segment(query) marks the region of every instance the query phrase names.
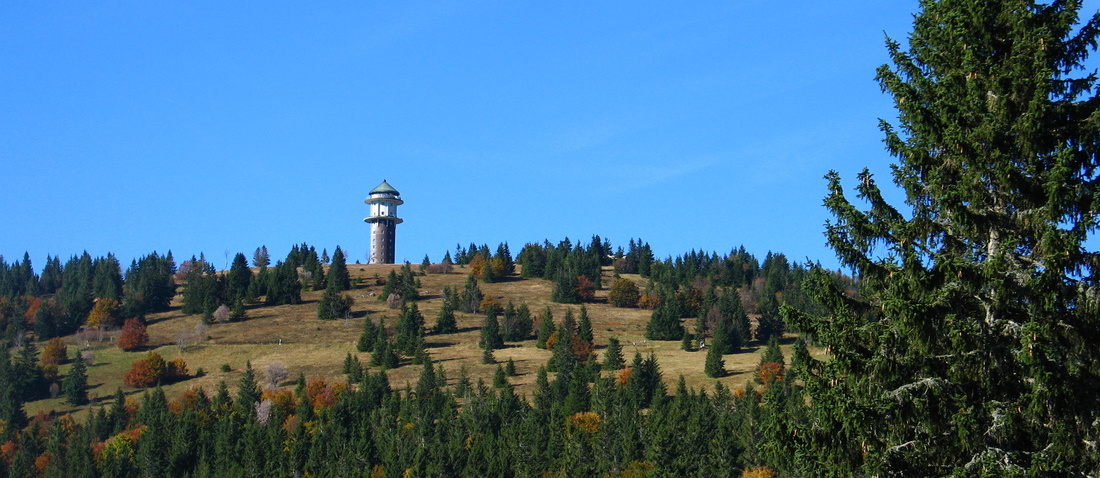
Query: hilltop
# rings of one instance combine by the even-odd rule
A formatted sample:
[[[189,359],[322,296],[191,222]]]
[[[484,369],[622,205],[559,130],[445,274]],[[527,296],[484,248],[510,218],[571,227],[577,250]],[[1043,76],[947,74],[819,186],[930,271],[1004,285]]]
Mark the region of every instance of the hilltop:
[[[350,353],[366,365],[372,354],[355,350],[365,320],[386,323],[391,335],[400,313],[379,299],[385,277],[401,265],[348,265],[354,288],[344,293],[354,299],[350,318],[328,321],[317,319],[317,310],[322,291],[302,290],[300,304],[268,306],[258,303],[247,305],[247,321],[208,324],[203,338],[193,336],[203,322],[200,314],[185,315],[181,307],[181,295],[175,296],[169,311],[150,314],[146,319],[150,341],[144,350],[124,352],[113,344],[118,331],[107,333],[102,341],[85,342],[76,334],[62,338],[71,349],[92,350],[92,361],[88,370],[90,406],[72,407],[59,398],[38,400],[25,404],[28,415],[43,412],[83,414],[83,410],[108,402],[118,387],[127,395],[140,394],[142,390],[124,385],[121,378],[132,362],[154,350],[166,359],[183,358],[193,374],[201,370],[201,375],[163,386],[169,398],[175,398],[190,389],[203,388],[210,394],[222,381],[234,389],[249,361],[259,376],[269,364],[278,363],[287,368],[291,377],[280,385],[293,388],[295,377],[320,378],[330,382],[348,380],[342,371],[343,360]],[[658,359],[667,386],[671,391],[681,375],[692,389],[713,388],[717,379],[732,389],[745,385],[759,361],[759,344],[752,344],[742,352],[724,356],[728,375],[714,380],[703,373],[706,351],[683,351],[679,340],[667,341],[646,340],[645,332],[652,310],[612,307],[607,300],[608,289],[596,290],[593,302],[585,304],[591,321],[597,356],[602,361],[609,337],[619,338],[627,361],[637,352],[645,356],[652,352]],[[449,384],[453,386],[460,368],[465,366],[472,380],[490,383],[497,365],[483,363],[478,341],[485,314],[455,312],[459,332],[448,334],[428,333],[425,337],[427,351],[435,365],[445,369]],[[581,305],[552,302],[553,282],[539,278],[522,278],[518,272],[498,282],[478,284],[484,294],[499,303],[527,304],[536,319],[549,306],[557,323],[569,309],[576,315]],[[518,374],[508,380],[520,396],[532,397],[536,372],[552,356],[549,350],[537,348],[535,337],[523,341],[506,343],[505,348],[494,352],[498,364],[513,359]],[[469,266],[457,266],[449,273],[425,273],[419,276],[421,298],[416,302],[430,331],[442,305],[443,287],[461,288],[470,272]],[[415,383],[423,368],[404,356],[398,366],[385,371],[396,388]],[[602,283],[610,284],[616,274],[611,266],[601,268]],[[621,274],[644,288],[647,280],[636,274]],[[683,319],[690,331],[696,319]],[[60,372],[63,377],[71,365],[62,365]]]

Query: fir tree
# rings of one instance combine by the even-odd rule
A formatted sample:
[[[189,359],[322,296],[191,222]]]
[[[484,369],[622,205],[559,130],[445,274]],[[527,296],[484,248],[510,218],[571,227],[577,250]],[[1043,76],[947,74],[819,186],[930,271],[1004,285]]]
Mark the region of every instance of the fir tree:
[[[457,324],[453,307],[445,301],[441,308],[433,331],[438,334],[447,334],[457,332]]]
[[[416,343],[418,338],[422,338],[424,326],[424,319],[415,303],[403,307],[401,317],[397,324],[396,331],[397,332],[396,343],[397,352],[407,356],[414,356],[416,349]]]
[[[624,367],[625,363],[619,339],[616,337],[610,337],[608,340],[608,347],[606,348],[604,356],[603,369],[611,371],[621,369]]]
[[[592,327],[590,319],[588,315],[586,306],[582,304],[580,310],[577,328],[577,335],[579,339],[588,343],[591,344],[594,339]]]
[[[327,274],[327,282],[330,284],[335,283],[335,288],[339,291],[345,291],[351,289],[351,284],[350,275],[346,265],[346,258],[344,253],[338,245],[333,254],[331,262]]]
[[[472,275],[468,275],[464,287],[463,292],[460,298],[457,309],[463,312],[470,313],[478,312],[483,296],[482,292],[478,286],[477,281]]]
[[[318,310],[317,315],[320,320],[333,320],[350,316],[353,299],[341,293],[336,282],[329,282],[321,298],[318,303]]]
[[[708,348],[704,367],[704,371],[707,376],[714,378],[722,377],[726,374],[725,365],[723,357],[723,353],[724,345],[721,339],[717,339],[711,343]]]
[[[371,352],[374,348],[375,342],[378,336],[378,331],[372,319],[368,316],[364,320],[363,330],[357,342],[357,350],[360,352]]]
[[[650,340],[674,340],[681,339],[685,332],[674,304],[668,303],[671,301],[663,301],[661,305],[651,313],[651,317],[646,327],[646,338]]]
[[[87,403],[87,390],[88,386],[87,377],[87,367],[83,360],[78,354],[65,378],[62,383],[62,391],[66,401],[70,404],[79,406]]]
[[[454,392],[457,397],[464,397],[472,390],[472,384],[470,380],[466,366],[463,364],[459,370]]]
[[[227,276],[226,285],[226,297],[228,301],[233,302],[248,300],[253,299],[249,295],[250,287],[253,276],[252,272],[243,253],[237,253],[234,257],[232,264]]]
[[[250,361],[247,361],[244,373],[238,385],[238,390],[236,400],[238,415],[251,419],[255,417],[254,408],[254,404],[259,401],[261,395],[259,385],[257,381],[252,367]]]
[[[237,322],[242,321],[247,319],[247,311],[243,301],[241,300],[236,300],[233,304],[230,310],[229,320],[233,322]]]
[[[379,339],[375,344],[374,351],[371,358],[371,365],[379,366],[385,369],[391,369],[397,367],[399,359],[394,345],[387,339]]]
[[[548,305],[545,309],[543,314],[540,319],[540,326],[537,338],[536,347],[544,349],[547,347],[547,341],[551,335],[555,334],[555,325],[553,321],[553,315]]]
[[[491,309],[486,311],[484,324],[482,328],[479,343],[479,347],[489,350],[503,348],[504,345],[503,338],[500,333],[496,310]]]
[[[267,288],[266,305],[273,305],[296,304],[301,303],[301,284],[298,279],[295,264],[279,262],[272,270]]]
[[[494,373],[493,386],[497,388],[502,388],[508,386],[507,375],[503,367],[498,364]]]
[[[693,346],[694,334],[685,332],[681,340],[681,349],[684,351],[694,351]]]
[[[827,226],[828,241],[844,265],[860,278],[860,297],[847,296],[822,270],[811,273],[812,291],[828,309],[821,319],[788,311],[797,326],[831,351],[831,360],[812,364],[823,371],[804,377],[823,440],[810,442],[835,473],[866,475],[933,475],[956,469],[973,475],[1042,474],[1088,475],[1100,468],[1095,410],[1100,410],[1100,350],[1094,344],[1100,332],[1096,299],[1097,251],[1088,249],[1087,238],[1097,230],[1098,191],[1096,75],[1084,64],[1100,37],[1100,16],[1078,26],[1079,2],[1037,3],[1016,0],[999,2],[922,1],[906,50],[892,39],[886,43],[894,66],[881,66],[876,77],[899,111],[899,127],[883,121],[887,149],[896,159],[894,181],[904,192],[908,211],[889,205],[868,170],[860,174],[856,194],[870,208],[862,211],[845,196],[838,173],[830,172],[826,204],[835,218]],[[844,411],[861,410],[858,421]]]
[[[264,268],[270,264],[270,256],[265,244],[254,251],[252,263],[254,267],[260,268]]]
[[[26,423],[27,417],[23,409],[24,402],[22,392],[18,387],[15,368],[6,352],[0,356],[0,419],[7,425],[0,436],[8,436],[21,428]],[[0,350],[8,350],[8,343],[0,341]]]

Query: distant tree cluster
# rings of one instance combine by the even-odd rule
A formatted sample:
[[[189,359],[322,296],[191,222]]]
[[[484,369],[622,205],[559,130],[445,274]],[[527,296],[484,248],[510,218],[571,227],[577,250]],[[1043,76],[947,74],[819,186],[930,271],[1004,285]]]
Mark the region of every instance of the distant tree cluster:
[[[92,321],[91,327],[119,327],[122,317],[143,317],[147,314],[167,310],[176,290],[173,278],[175,266],[170,253],[161,257],[154,252],[133,262],[126,272],[125,281],[118,261],[112,254],[94,259],[87,253],[70,258],[63,267],[58,257],[48,257],[41,276],[35,274],[28,254],[19,262],[8,264],[0,256],[0,330],[4,339],[14,341],[19,334],[32,331],[39,340],[70,334]]]
[[[391,300],[391,296],[396,298],[396,302],[390,308],[396,308],[419,300],[419,294],[420,282],[416,275],[409,264],[405,264],[397,271],[391,270],[386,279],[382,292],[378,295],[378,300],[383,301]]]
[[[554,285],[552,298],[555,302],[575,304],[592,301],[596,290],[602,289],[601,266],[610,264],[610,242],[602,239],[598,236],[593,236],[591,243],[586,247],[575,245],[566,237],[555,246],[546,241],[542,244],[526,244],[516,261],[522,266],[521,276],[526,278],[539,277],[552,281]]]
[[[491,254],[488,245],[478,246],[472,242],[468,248],[463,248],[461,244],[457,246],[453,260],[455,264],[469,266],[470,274],[484,282],[491,283],[513,275],[515,271],[515,263],[507,243],[502,243],[497,246],[495,254]],[[442,264],[450,264],[452,260],[450,253],[447,252]]]

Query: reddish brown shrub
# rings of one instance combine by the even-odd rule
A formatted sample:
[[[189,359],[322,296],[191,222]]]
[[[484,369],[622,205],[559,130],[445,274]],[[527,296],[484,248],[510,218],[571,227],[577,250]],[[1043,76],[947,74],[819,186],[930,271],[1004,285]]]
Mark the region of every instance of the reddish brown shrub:
[[[48,340],[42,351],[41,360],[44,366],[54,365],[55,366],[62,364],[67,358],[67,348],[63,341],[60,338],[56,337]]]
[[[575,288],[578,298],[583,302],[592,302],[595,297],[595,285],[586,275],[579,275],[575,282]]]
[[[148,341],[148,336],[146,326],[140,323],[137,319],[132,318],[125,321],[117,343],[118,347],[125,351],[133,351],[144,347]]]
[[[659,306],[661,302],[659,296],[655,294],[653,295],[642,294],[638,301],[638,307],[649,310],[655,310]]]
[[[155,352],[149,352],[146,356],[136,361],[132,362],[130,369],[126,372],[123,378],[125,384],[132,387],[140,388],[144,388],[152,386],[164,379],[168,368],[167,364],[163,358]]]
[[[774,362],[766,362],[759,365],[757,372],[757,377],[760,382],[766,385],[774,381],[782,381],[784,365],[782,363]]]
[[[629,383],[630,377],[632,373],[632,369],[630,367],[626,367],[619,372],[616,378],[616,385],[623,386]]]
[[[308,381],[306,387],[306,394],[315,410],[334,405],[339,394],[346,386],[345,384],[337,383],[330,384],[326,382],[321,378],[315,378]]]
[[[478,312],[487,312],[490,310],[495,310],[497,314],[501,314],[504,310],[503,306],[493,298],[487,296],[482,299],[479,305]]]
[[[481,277],[486,266],[486,260],[482,255],[478,254],[469,262],[468,268],[469,266],[470,273],[476,277]]]

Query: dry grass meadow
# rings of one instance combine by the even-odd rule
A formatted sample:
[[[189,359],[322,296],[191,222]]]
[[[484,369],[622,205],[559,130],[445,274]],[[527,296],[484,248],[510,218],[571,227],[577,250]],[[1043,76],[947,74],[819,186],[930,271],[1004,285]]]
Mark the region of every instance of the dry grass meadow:
[[[382,289],[374,280],[401,266],[349,264],[354,289],[345,293],[354,297],[353,319],[325,321],[316,318],[317,303],[322,291],[302,291],[303,304],[276,307],[250,306],[246,321],[210,325],[201,340],[194,336],[201,317],[183,315],[176,303],[172,310],[148,317],[149,348],[141,352],[123,352],[110,342],[92,342],[88,347],[95,355],[88,372],[92,405],[77,409],[57,398],[27,403],[27,413],[50,412],[83,414],[111,397],[119,387],[129,396],[140,395],[143,391],[122,385],[122,377],[131,362],[153,349],[169,360],[182,356],[193,374],[201,368],[203,375],[163,387],[170,399],[199,386],[212,394],[223,380],[232,391],[249,361],[262,382],[264,369],[271,363],[281,363],[291,374],[280,386],[291,386],[298,375],[343,382],[342,363],[349,352],[368,364],[370,353],[357,353],[355,345],[365,320],[384,319],[391,332],[399,313],[375,297]],[[635,353],[655,353],[670,392],[682,374],[689,387],[713,389],[715,380],[703,374],[706,351],[683,352],[678,341],[646,341],[643,334],[650,315],[648,310],[615,308],[606,303],[607,290],[597,291],[597,303],[587,304],[600,360],[609,337],[619,337],[628,364]],[[443,366],[452,386],[461,366],[465,366],[472,380],[491,382],[496,364],[482,364],[482,353],[477,344],[484,315],[456,312],[459,333],[426,336],[427,349],[436,366]],[[578,312],[580,306],[550,302],[552,283],[539,279],[521,279],[517,276],[505,281],[480,285],[484,294],[502,303],[528,304],[535,322],[548,305],[559,322],[568,308]],[[513,359],[518,375],[509,379],[518,394],[532,397],[537,369],[548,360],[551,352],[536,348],[534,339],[510,344],[494,353],[499,364]],[[447,285],[461,290],[467,274],[465,267],[456,267],[452,273],[420,275],[422,299],[417,303],[428,327],[433,326],[441,304],[441,290]],[[754,346],[745,352],[724,356],[728,375],[717,380],[734,389],[749,380],[763,350]],[[387,371],[391,384],[397,389],[416,382],[422,368],[403,359],[399,367]],[[71,350],[81,345],[74,335],[65,338]],[[176,340],[182,335],[188,337],[187,344],[181,348]],[[611,271],[605,269],[604,285],[612,282]],[[643,287],[644,278],[626,275]],[[61,366],[61,374],[67,373],[68,364]],[[789,344],[783,348],[789,360]]]

